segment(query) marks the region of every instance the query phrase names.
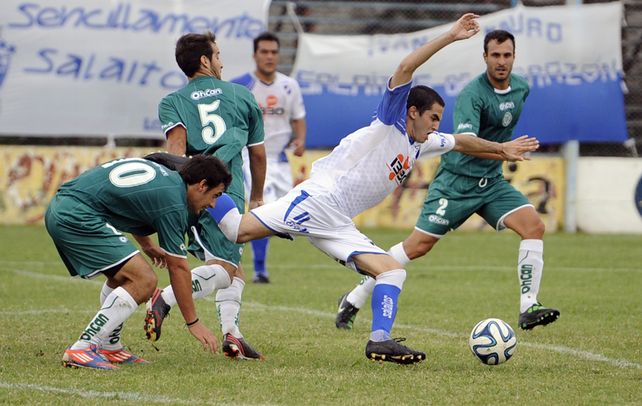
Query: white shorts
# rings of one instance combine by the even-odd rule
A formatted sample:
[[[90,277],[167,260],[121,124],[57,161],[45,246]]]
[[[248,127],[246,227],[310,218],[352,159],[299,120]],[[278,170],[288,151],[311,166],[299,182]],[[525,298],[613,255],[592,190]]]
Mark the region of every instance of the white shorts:
[[[263,201],[266,203],[274,202],[279,198],[287,194],[293,188],[293,180],[289,163],[272,160],[267,162],[266,175],[263,194]],[[251,175],[248,161],[246,159],[243,166],[244,181],[246,201],[249,201],[251,189]]]
[[[329,197],[325,194],[312,191],[308,192],[305,187],[306,183],[303,183],[283,197],[274,202],[258,207],[250,212],[269,229],[277,233],[304,236],[317,248],[343,265],[358,271],[353,261],[353,256],[361,254],[388,254],[384,250],[377,246],[365,235],[358,230],[350,218],[338,210]]]

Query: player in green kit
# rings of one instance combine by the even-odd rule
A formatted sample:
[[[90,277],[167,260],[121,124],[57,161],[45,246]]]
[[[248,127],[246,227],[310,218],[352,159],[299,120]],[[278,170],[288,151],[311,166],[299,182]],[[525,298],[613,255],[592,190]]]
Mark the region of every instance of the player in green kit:
[[[116,369],[119,363],[143,364],[147,362],[126,350],[121,341],[122,324],[133,314],[139,304],[148,300],[156,288],[157,280],[155,273],[136,248],[121,231],[143,236],[157,232],[160,246],[165,254],[165,260],[181,311],[190,332],[206,349],[217,352],[217,338],[198,320],[191,293],[191,280],[184,237],[188,227],[188,212],[196,214],[208,207],[214,207],[216,200],[231,182],[231,176],[225,165],[214,157],[200,156],[192,159],[180,172],[170,171],[158,164],[139,158],[120,159],[103,164],[62,185],[52,200],[45,214],[46,228],[70,274],[75,277],[90,278],[103,274],[107,279],[101,290],[100,309],[75,343],[65,350],[63,360],[64,366],[103,369]],[[217,275],[220,284],[229,286],[231,280],[226,272]]]
[[[191,33],[182,36],[177,42],[175,53],[177,63],[189,80],[185,87],[163,98],[159,105],[159,116],[167,141],[167,152],[177,155],[212,154],[227,164],[232,174],[232,182],[227,192],[234,200],[240,211],[245,211],[245,196],[242,166],[243,162],[241,152],[244,147],[248,148],[252,180],[249,208],[262,205],[266,165],[262,113],[254,97],[245,87],[221,80],[222,65],[218,46],[212,33],[200,34]],[[223,348],[225,356],[252,359],[263,359],[244,339],[238,325],[242,293],[245,283],[245,275],[240,265],[243,246],[227,240],[211,217],[205,214],[199,218],[190,235],[189,251],[207,264],[225,269],[233,279],[231,286],[221,290],[208,273],[198,272],[192,274],[195,297],[203,297],[216,290],[216,303],[224,339]],[[148,306],[145,327],[149,339],[154,341],[160,338],[162,321],[176,301],[171,286],[155,293]]]
[[[390,248],[389,254],[403,265],[426,254],[448,231],[456,229],[475,213],[479,214],[486,222],[498,230],[510,228],[522,237],[518,257],[518,271],[520,295],[519,327],[526,330],[555,321],[561,315],[558,310],[542,306],[537,300],[543,269],[543,238],[545,226],[532,205],[523,194],[510,185],[503,177],[501,158],[492,154],[479,154],[465,155],[454,151],[442,155],[440,167],[432,183],[414,231],[402,242]],[[458,96],[454,114],[454,132],[473,135],[500,143],[510,140],[529,92],[528,84],[524,79],[511,73],[515,55],[515,40],[513,35],[502,30],[488,32],[484,40],[484,57],[487,67],[486,71],[471,81]],[[350,329],[358,311],[370,295],[374,286],[374,280],[366,277],[356,288],[339,299],[339,308],[335,322],[337,328]]]

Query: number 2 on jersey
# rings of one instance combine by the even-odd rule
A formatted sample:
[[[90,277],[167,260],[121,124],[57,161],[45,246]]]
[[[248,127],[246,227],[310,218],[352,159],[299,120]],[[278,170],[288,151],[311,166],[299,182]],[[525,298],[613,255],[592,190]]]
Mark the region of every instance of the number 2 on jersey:
[[[221,116],[213,113],[219,108],[221,102],[220,100],[216,100],[209,104],[198,104],[199,117],[200,117],[202,128],[201,132],[203,141],[207,144],[210,145],[214,144],[222,135],[226,130],[226,126],[225,122]],[[208,125],[212,123],[212,126]]]
[[[440,198],[439,201],[439,207],[436,211],[436,214],[440,216],[444,216],[446,212],[446,210],[445,210],[448,205],[448,200],[444,198]]]

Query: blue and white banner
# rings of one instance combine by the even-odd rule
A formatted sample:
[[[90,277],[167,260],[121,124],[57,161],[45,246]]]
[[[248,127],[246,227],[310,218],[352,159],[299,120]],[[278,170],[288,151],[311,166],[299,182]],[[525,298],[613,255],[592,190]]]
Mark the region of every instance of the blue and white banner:
[[[457,95],[470,80],[486,70],[483,60],[483,40],[485,33],[494,29],[506,29],[516,36],[516,60],[513,71],[525,77],[532,88],[514,135],[527,134],[538,137],[542,143],[562,143],[568,140],[593,141],[624,141],[627,137],[623,92],[623,76],[620,35],[622,15],[622,3],[616,3],[531,8],[520,6],[484,16],[478,19],[483,31],[471,39],[455,43],[441,50],[415,73],[415,83],[434,87],[444,98],[446,105],[441,131],[452,132],[452,111]],[[409,34],[362,36],[333,36],[302,34],[299,38],[299,48],[293,75],[301,85],[307,112],[309,147],[332,147],[346,135],[369,122],[378,103],[388,78],[402,59],[413,50],[449,29],[449,24]]]
[[[184,33],[213,31],[220,47],[224,78],[232,78],[254,68],[252,42],[254,37],[267,28],[268,0],[3,0],[0,4],[0,135],[24,134],[60,136],[77,135],[85,136],[122,135],[163,138],[157,116],[157,105],[162,97],[185,84],[186,79],[174,60],[175,41]]]

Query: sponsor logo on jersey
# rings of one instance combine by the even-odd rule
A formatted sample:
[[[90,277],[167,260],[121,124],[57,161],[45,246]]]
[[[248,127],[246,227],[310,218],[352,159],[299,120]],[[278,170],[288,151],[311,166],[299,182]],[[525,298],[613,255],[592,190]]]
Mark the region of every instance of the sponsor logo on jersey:
[[[191,93],[190,95],[191,99],[196,100],[198,100],[202,98],[216,96],[222,94],[222,89],[218,88],[214,88],[216,89],[209,89],[197,90]]]
[[[502,120],[502,124],[504,127],[508,127],[511,124],[512,120],[512,116],[511,112],[507,111],[504,115]]]
[[[266,99],[266,104],[259,103],[259,107],[261,108],[263,115],[285,115],[285,110],[283,107],[277,106],[278,102],[278,97],[274,95],[269,95]]]
[[[471,123],[459,123],[457,127],[457,131],[466,130],[472,130],[473,127]]]
[[[500,103],[499,107],[500,111],[504,111],[509,109],[513,109],[515,108],[515,104],[511,101],[507,101],[509,102],[504,102]]]
[[[410,162],[409,157],[402,154],[398,154],[392,161],[388,166],[390,171],[389,176],[389,180],[395,180],[397,184],[401,184],[409,174],[410,170]]]
[[[449,220],[443,218],[437,215],[433,215],[435,214],[431,215],[430,215],[428,219],[429,221],[430,222],[442,225],[449,225]]]

